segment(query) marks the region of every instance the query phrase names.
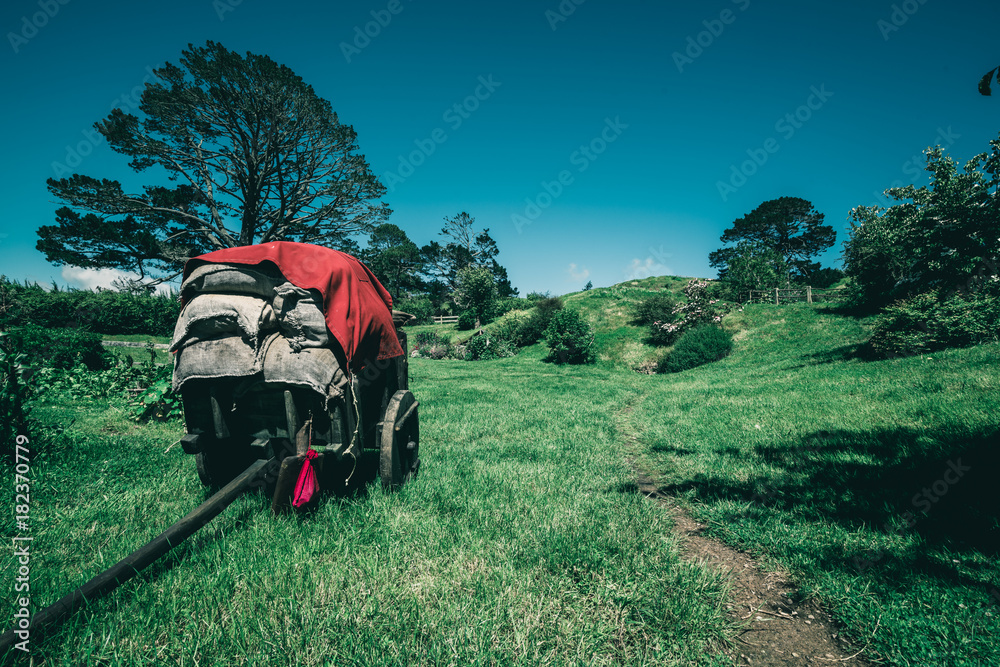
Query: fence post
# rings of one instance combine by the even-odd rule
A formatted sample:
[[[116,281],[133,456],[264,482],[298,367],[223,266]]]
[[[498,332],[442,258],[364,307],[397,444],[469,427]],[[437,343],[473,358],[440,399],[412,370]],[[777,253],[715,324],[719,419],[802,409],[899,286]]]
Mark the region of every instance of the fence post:
[[[808,305],[813,303],[811,286],[807,286],[806,291],[807,289],[807,301]]]
[[[779,292],[778,288],[775,288],[775,305],[779,305]]]

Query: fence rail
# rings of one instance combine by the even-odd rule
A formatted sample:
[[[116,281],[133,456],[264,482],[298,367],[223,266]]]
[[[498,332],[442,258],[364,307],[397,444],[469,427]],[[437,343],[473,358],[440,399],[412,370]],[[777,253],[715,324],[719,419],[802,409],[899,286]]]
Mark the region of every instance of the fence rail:
[[[453,324],[458,322],[459,316],[432,316],[432,322],[435,324]]]
[[[819,289],[808,286],[800,288],[761,290],[750,290],[748,301],[754,303],[772,303],[776,304],[789,303],[826,303],[842,301],[846,296],[846,291],[842,289]]]

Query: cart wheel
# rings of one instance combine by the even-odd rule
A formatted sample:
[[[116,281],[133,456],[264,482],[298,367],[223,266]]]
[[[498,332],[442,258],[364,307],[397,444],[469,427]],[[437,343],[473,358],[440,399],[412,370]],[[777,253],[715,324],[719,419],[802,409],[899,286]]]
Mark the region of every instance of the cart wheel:
[[[392,397],[387,406],[381,426],[380,457],[379,473],[383,487],[389,490],[396,490],[409,480],[415,477],[419,466],[418,449],[419,441],[418,404],[411,392],[407,390],[398,390]]]
[[[215,442],[211,450],[196,453],[196,467],[200,481],[206,486],[215,488],[224,486],[242,472],[252,461],[253,457],[248,447],[225,446],[229,443]]]

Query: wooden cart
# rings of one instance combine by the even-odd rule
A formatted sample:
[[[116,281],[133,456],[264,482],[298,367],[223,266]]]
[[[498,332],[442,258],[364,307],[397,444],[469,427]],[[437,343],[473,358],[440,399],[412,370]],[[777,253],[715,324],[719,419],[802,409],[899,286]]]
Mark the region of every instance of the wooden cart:
[[[241,380],[197,380],[186,383],[182,390],[186,430],[181,442],[186,453],[195,455],[197,471],[203,485],[222,488],[257,459],[274,460],[265,476],[275,512],[287,509],[300,469],[310,448],[319,454],[313,461],[321,487],[339,494],[349,490],[361,456],[378,453],[378,473],[383,487],[394,491],[416,475],[420,464],[418,403],[409,389],[406,334],[399,326],[411,316],[393,311],[396,332],[405,355],[375,363],[353,375],[342,396],[329,402],[314,392],[292,385],[265,385],[240,393]]]

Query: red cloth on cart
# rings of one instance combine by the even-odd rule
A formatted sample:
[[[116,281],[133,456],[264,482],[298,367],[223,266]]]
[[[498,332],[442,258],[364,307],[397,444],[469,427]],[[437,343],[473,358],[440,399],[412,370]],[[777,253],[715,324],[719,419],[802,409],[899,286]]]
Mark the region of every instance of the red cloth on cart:
[[[300,289],[317,289],[323,296],[325,318],[328,327],[343,349],[351,367],[358,370],[372,362],[402,355],[391,314],[392,298],[368,267],[352,256],[342,252],[316,245],[285,241],[223,249],[190,259],[185,265],[184,278],[201,263],[214,263],[256,265],[268,261],[276,265],[287,280]]]
[[[299,508],[311,501],[318,490],[317,476],[313,467],[312,462],[318,455],[316,451],[310,448],[307,452],[299,475],[294,493],[292,505],[296,508]]]

